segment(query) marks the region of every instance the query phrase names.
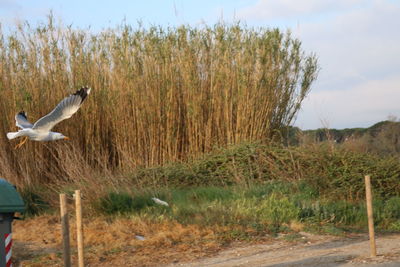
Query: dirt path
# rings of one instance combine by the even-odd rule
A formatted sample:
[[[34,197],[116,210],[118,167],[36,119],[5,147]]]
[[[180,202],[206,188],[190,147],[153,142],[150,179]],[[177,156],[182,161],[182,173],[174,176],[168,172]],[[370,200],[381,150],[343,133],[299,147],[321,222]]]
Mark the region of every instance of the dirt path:
[[[180,266],[193,267],[228,267],[243,266],[250,267],[255,266],[272,267],[307,266],[314,267],[321,266],[333,267],[337,266],[352,267],[359,266],[363,267],[370,266],[389,267],[400,266],[400,234],[382,235],[377,235],[378,257],[373,259],[369,258],[369,243],[367,234],[351,234],[346,237],[339,237],[323,235],[318,235],[302,232],[298,233],[282,234],[276,238],[269,236],[252,243],[241,243],[231,244],[229,248],[223,249],[222,245],[212,240],[214,233],[190,226],[176,225],[158,225],[155,231],[146,230],[145,225],[135,224],[131,219],[123,218],[108,223],[99,217],[85,223],[85,258],[86,266],[96,267],[111,266],[139,266],[146,267],[163,266],[176,267]],[[60,227],[58,215],[42,215],[28,220],[15,222],[13,234],[14,241],[13,250],[14,265],[27,267],[58,266],[63,266]],[[135,234],[140,227],[140,233],[147,237],[144,241],[135,239]],[[76,244],[72,242],[72,261],[76,262]],[[75,234],[73,226],[70,233],[73,242]]]
[[[334,266],[348,267],[359,266],[364,267],[368,266],[391,267],[400,266],[400,235],[393,235],[379,236],[377,239],[378,257],[374,259],[369,258],[369,241],[367,235],[360,235],[349,238],[342,238],[314,235],[306,233],[302,233],[301,240],[296,242],[276,241],[265,244],[234,248],[221,252],[217,256],[210,258],[206,258],[192,263],[168,265],[171,267],[183,266],[188,267],[200,266],[219,267],[254,266],[273,267],[306,266],[315,266],[336,267]]]

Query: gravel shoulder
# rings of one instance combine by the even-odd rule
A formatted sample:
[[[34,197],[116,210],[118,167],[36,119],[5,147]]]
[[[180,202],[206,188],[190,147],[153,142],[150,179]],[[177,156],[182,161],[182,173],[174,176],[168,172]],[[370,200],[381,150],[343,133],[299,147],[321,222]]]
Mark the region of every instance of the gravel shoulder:
[[[374,258],[369,258],[369,241],[367,235],[356,235],[345,238],[341,237],[323,236],[306,233],[301,233],[302,237],[298,240],[294,242],[284,241],[282,237],[279,241],[273,241],[263,244],[231,248],[221,252],[217,256],[210,258],[204,258],[195,262],[168,265],[174,267],[180,266],[189,267],[199,266],[222,267],[249,266],[278,267],[301,266],[352,267],[358,266],[365,267],[369,266],[390,267],[400,266],[400,235],[387,235],[377,236],[377,248],[378,256]]]

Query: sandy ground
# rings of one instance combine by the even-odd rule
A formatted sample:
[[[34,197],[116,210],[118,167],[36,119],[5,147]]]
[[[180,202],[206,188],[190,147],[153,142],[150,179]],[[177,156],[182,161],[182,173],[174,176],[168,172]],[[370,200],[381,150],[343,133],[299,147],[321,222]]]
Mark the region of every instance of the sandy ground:
[[[180,263],[169,265],[169,267],[183,266],[188,267],[200,266],[219,267],[252,266],[275,267],[303,266],[346,267],[360,266],[363,267],[369,266],[390,267],[400,266],[400,235],[393,235],[377,236],[378,257],[374,258],[369,258],[369,241],[367,235],[356,235],[348,238],[313,235],[306,233],[301,233],[302,237],[298,240],[294,242],[290,242],[281,240],[272,241],[267,244],[262,244],[232,248],[221,252],[217,256],[210,258],[205,258],[195,262],[187,263]]]
[[[147,237],[145,241],[135,239],[135,232],[140,228],[140,224],[136,224],[128,219],[122,219],[107,223],[103,220],[95,219],[85,223],[85,266],[95,267],[112,266],[139,266],[200,267],[204,266],[217,267],[253,266],[274,267],[305,266],[325,266],[329,267],[340,266],[349,267],[384,266],[389,267],[400,266],[400,234],[377,234],[378,258],[369,258],[369,242],[367,234],[349,234],[345,237],[318,235],[303,232],[287,234],[282,234],[277,237],[266,236],[262,239],[240,243],[234,243],[226,247],[212,241],[213,233],[208,231],[203,232],[195,227],[187,227],[180,225],[158,225],[151,231],[144,226],[140,233]],[[34,267],[49,266],[63,266],[60,228],[58,216],[42,216],[34,219],[16,222],[13,235],[14,240],[13,251],[14,266]],[[72,242],[72,262],[77,263],[75,244]],[[71,237],[73,242],[75,234],[72,228]]]

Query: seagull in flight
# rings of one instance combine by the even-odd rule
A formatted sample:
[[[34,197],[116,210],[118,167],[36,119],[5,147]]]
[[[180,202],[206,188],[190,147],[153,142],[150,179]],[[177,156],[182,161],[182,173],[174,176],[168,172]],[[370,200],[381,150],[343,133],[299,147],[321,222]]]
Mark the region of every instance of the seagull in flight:
[[[64,139],[69,141],[69,138],[60,133],[51,131],[52,128],[58,123],[71,117],[75,113],[76,113],[88,95],[90,94],[91,88],[83,87],[72,94],[65,98],[48,114],[39,119],[33,124],[28,121],[26,113],[23,110],[15,115],[16,126],[22,129],[17,132],[11,132],[7,133],[7,139],[13,139],[19,137],[25,137],[20,143],[15,146],[15,149],[20,148],[28,139],[36,141],[52,141]]]

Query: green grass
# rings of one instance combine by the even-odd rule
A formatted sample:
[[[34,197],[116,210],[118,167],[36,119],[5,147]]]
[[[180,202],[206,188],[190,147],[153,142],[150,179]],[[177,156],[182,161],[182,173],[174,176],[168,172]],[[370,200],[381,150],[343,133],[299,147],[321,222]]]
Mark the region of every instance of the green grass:
[[[119,193],[112,192],[100,199],[98,206],[98,209],[103,213],[108,214],[112,214],[119,213],[117,214],[132,213],[137,213],[150,206],[154,206],[154,201],[152,201],[150,195],[139,194],[141,195],[132,195],[123,192]]]
[[[148,218],[173,220],[185,224],[199,224],[205,226],[240,226],[254,234],[285,232],[290,231],[290,223],[294,221],[305,225],[305,229],[337,235],[343,234],[346,230],[361,230],[366,229],[367,225],[366,207],[364,201],[353,202],[346,200],[322,200],[319,195],[301,182],[270,181],[263,184],[256,184],[246,187],[233,186],[225,187],[210,187],[163,189],[159,191],[153,191],[153,195],[148,192],[131,195],[127,193],[111,193],[104,198],[100,200],[99,211],[106,214],[132,214],[136,216],[144,216]],[[378,199],[374,201],[375,222],[378,230],[399,231],[399,213],[400,197],[391,197],[386,200]],[[152,195],[169,202],[169,207],[162,206],[154,203],[151,199]]]
[[[207,227],[220,226],[241,232],[234,227],[241,227],[243,235],[235,234],[242,237],[290,231],[291,222],[296,222],[313,231],[340,234],[348,230],[366,230],[367,222],[365,203],[364,174],[371,174],[373,187],[375,223],[378,231],[399,231],[400,207],[399,185],[400,173],[400,163],[395,158],[364,154],[326,146],[286,147],[274,145],[243,144],[219,150],[185,163],[173,163],[158,167],[137,169],[125,175],[111,178],[94,177],[79,184],[65,183],[63,192],[72,192],[71,188],[83,188],[87,210],[94,216],[101,214],[109,216],[142,216],[154,220],[170,220],[185,224],[196,224]],[[32,192],[27,191],[23,195],[33,213],[40,213],[39,207],[44,203],[48,203],[48,197],[55,198],[54,192],[32,188]],[[151,197],[156,197],[169,203],[168,207],[156,204]],[[105,182],[96,184],[101,188],[86,186],[99,179]]]
[[[42,188],[33,188],[25,187],[24,189],[20,191],[21,196],[25,204],[25,210],[24,215],[30,217],[28,216],[33,216],[45,213],[46,212],[51,210],[51,205],[43,198],[39,192],[42,191]]]

